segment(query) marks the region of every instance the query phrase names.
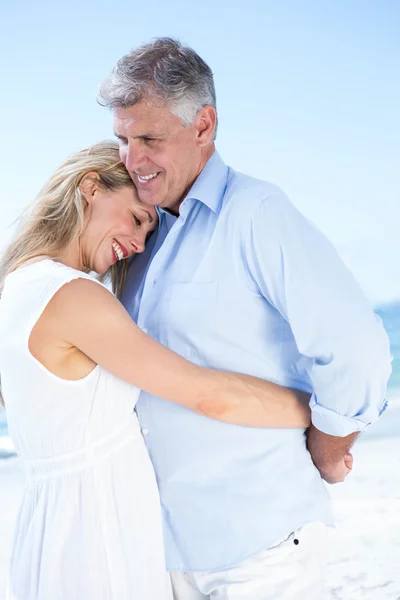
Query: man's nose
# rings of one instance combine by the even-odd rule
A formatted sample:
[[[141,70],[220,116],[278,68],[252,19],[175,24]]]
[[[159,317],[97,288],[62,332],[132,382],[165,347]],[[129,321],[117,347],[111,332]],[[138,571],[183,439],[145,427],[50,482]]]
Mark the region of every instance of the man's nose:
[[[137,141],[133,142],[130,142],[126,150],[126,156],[125,165],[127,170],[131,172],[135,171],[139,169],[146,163],[145,148]]]

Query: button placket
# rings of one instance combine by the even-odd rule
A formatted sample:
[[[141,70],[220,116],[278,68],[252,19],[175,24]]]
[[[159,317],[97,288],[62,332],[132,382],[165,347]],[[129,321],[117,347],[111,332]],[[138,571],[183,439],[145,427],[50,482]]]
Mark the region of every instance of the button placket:
[[[159,283],[171,257],[171,251],[186,220],[187,215],[192,205],[192,201],[188,199],[182,205],[180,214],[169,230],[149,266],[145,280],[139,310],[138,323],[146,323],[148,314],[152,306],[152,297],[154,294],[154,289]]]
[[[168,251],[174,244],[180,230],[184,223],[184,220],[179,217],[168,233],[165,239],[151,263],[148,270],[146,277],[141,303],[145,302],[146,294],[150,288],[150,294],[158,281],[160,275],[165,269],[170,255]]]

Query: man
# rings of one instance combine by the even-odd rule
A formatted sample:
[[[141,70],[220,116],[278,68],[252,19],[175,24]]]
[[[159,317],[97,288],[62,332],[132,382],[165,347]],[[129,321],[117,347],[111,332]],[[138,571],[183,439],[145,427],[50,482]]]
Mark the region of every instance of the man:
[[[143,393],[137,408],[142,428],[157,475],[164,517],[166,553],[176,600],[238,600],[246,597],[255,600],[321,599],[327,528],[332,522],[328,494],[320,476],[330,483],[343,480],[351,468],[350,448],[359,432],[376,420],[384,408],[385,387],[391,369],[387,336],[355,281],[325,237],[298,212],[279,188],[234,171],[223,163],[214,146],[217,124],[216,102],[212,71],[193,50],[165,37],[136,49],[120,60],[100,90],[100,102],[113,109],[115,133],[120,142],[120,155],[136,186],[142,203],[159,206],[159,231],[151,237],[144,253],[137,256],[131,265],[123,297],[124,304],[140,327],[165,345],[198,364],[242,372],[313,392],[310,404],[313,424],[308,433],[308,452],[304,431],[250,429],[213,422],[172,404]]]

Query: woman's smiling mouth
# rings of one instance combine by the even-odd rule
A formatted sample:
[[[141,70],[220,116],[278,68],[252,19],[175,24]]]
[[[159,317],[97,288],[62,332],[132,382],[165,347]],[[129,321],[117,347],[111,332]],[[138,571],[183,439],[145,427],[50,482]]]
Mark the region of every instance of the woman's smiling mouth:
[[[128,257],[128,252],[124,246],[123,246],[114,239],[113,238],[112,245],[113,251],[115,258],[116,262]]]

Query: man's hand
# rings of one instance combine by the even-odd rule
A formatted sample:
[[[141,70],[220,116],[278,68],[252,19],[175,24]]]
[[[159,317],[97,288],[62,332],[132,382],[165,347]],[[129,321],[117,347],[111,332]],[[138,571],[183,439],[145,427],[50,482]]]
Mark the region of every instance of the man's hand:
[[[342,438],[323,433],[311,425],[308,431],[307,440],[307,446],[313,461],[320,473],[322,478],[329,484],[333,484],[343,482],[352,469],[353,463],[353,457],[349,450],[357,437],[358,433],[354,433]]]
[[[327,483],[332,484],[343,482],[347,475],[351,472],[353,463],[353,456],[351,453],[347,453],[338,463],[330,465],[326,467],[319,469],[321,476]]]

